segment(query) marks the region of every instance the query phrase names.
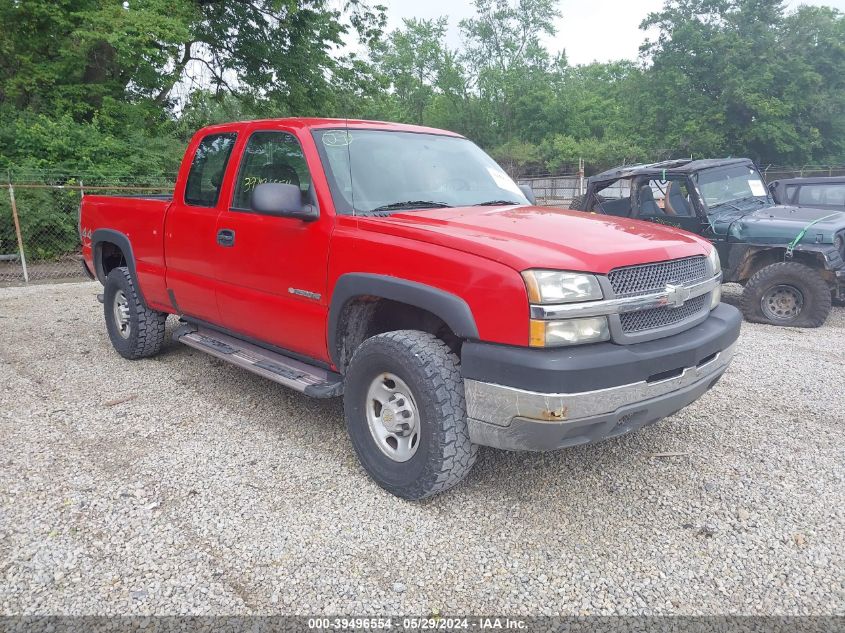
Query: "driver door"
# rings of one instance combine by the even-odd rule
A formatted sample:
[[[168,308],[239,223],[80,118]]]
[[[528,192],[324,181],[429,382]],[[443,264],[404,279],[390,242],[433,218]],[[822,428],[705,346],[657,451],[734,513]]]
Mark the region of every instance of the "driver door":
[[[292,132],[278,129],[253,129],[247,140],[236,175],[231,198],[217,218],[217,234],[226,236],[225,244],[218,244],[215,261],[218,284],[218,303],[223,325],[230,330],[311,358],[326,360],[326,323],[328,308],[325,291],[329,242],[333,218],[322,209],[318,219],[310,222],[260,213],[251,209],[251,195],[257,185],[270,182],[299,185],[304,198],[317,203],[312,193],[311,169],[298,139]]]

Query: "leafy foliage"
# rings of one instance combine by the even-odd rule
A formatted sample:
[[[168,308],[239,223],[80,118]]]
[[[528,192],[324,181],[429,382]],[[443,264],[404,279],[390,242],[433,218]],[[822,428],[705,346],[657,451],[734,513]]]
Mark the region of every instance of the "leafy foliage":
[[[448,19],[407,19],[401,28],[385,34],[385,7],[366,0],[79,0],[0,0],[0,23],[14,27],[0,30],[0,170],[50,169],[104,176],[144,178],[175,172],[184,143],[199,126],[224,120],[291,115],[350,116],[404,121],[457,130],[484,146],[513,173],[570,170],[581,157],[592,170],[623,162],[686,156],[747,155],[763,163],[845,163],[845,16],[832,8],[802,6],[789,14],[780,0],[667,0],[662,10],[648,16],[641,26],[657,34],[643,45],[640,60],[569,66],[564,55],[552,56],[542,38],[555,35],[556,0],[473,0],[476,15],[459,23],[463,45],[455,50],[447,44]]]

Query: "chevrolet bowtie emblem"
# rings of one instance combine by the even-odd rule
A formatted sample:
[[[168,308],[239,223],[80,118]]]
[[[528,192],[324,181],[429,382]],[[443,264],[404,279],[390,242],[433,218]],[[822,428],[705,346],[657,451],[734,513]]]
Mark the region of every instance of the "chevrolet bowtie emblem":
[[[680,308],[690,296],[690,291],[686,286],[668,284],[665,286],[667,307],[672,308]]]

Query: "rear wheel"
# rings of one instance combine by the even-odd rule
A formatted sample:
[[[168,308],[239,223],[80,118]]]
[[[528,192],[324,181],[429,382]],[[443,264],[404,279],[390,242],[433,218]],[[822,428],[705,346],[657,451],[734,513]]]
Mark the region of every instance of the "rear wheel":
[[[104,313],[108,334],[113,346],[117,352],[127,359],[135,359],[152,356],[159,353],[165,336],[165,325],[167,314],[151,310],[145,307],[140,299],[129,271],[126,267],[118,267],[109,272],[104,287]]]
[[[457,358],[444,342],[431,334],[410,329],[377,335],[364,341],[355,352],[346,373],[344,392],[345,417],[349,435],[361,463],[376,483],[393,494],[407,499],[416,500],[444,491],[460,482],[468,473],[476,459],[477,447],[470,442],[467,428],[463,384]]]
[[[765,267],[752,276],[746,285],[742,296],[741,307],[746,320],[753,322],[800,327],[818,327],[824,323],[831,309],[831,290],[818,271],[808,266],[793,262],[779,262]]]

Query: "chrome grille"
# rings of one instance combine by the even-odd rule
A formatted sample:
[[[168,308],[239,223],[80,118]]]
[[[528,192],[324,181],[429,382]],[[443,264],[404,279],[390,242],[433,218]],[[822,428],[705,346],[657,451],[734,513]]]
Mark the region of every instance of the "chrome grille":
[[[620,318],[623,331],[627,334],[640,332],[673,325],[693,316],[702,311],[709,300],[709,293],[688,300],[679,308],[660,307],[646,310],[621,314]]]
[[[611,271],[608,276],[612,288],[616,295],[620,297],[659,291],[663,290],[667,284],[689,284],[703,279],[707,276],[705,256],[699,256],[683,259],[619,268]]]
[[[708,277],[706,258],[701,256],[620,268],[611,271],[607,277],[617,298],[665,291],[667,284],[680,285],[691,285],[704,280]],[[694,317],[706,310],[709,304],[709,294],[687,300],[681,307],[662,307],[620,314],[621,329],[624,335],[634,335],[653,330],[672,326]]]

